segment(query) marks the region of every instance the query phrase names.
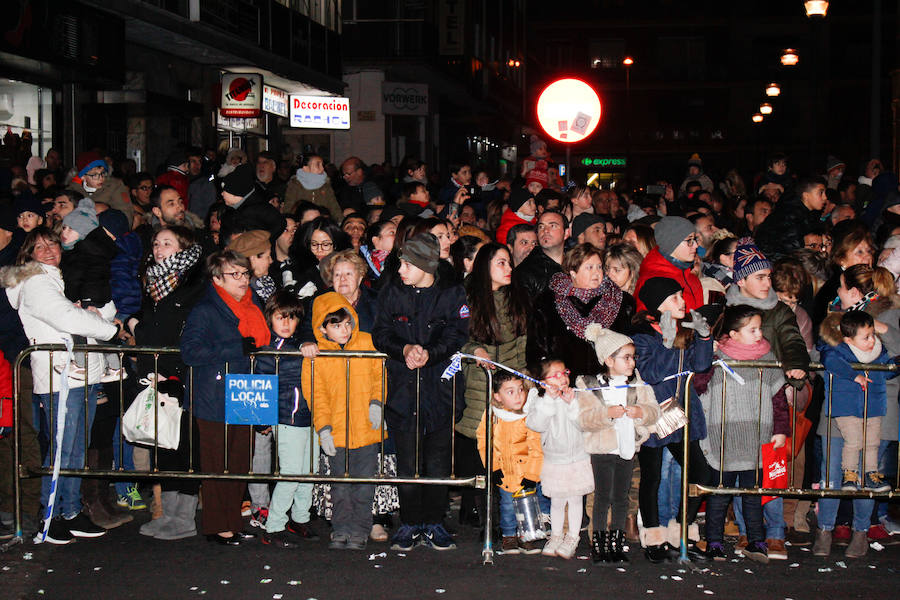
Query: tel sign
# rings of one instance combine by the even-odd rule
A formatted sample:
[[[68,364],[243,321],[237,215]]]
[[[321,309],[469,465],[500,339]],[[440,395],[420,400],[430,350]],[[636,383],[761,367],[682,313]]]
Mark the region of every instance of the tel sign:
[[[557,141],[568,143],[578,142],[589,136],[599,124],[602,108],[598,94],[586,83],[577,79],[568,78],[555,81],[543,90],[538,100],[537,107],[538,121],[545,132]]]

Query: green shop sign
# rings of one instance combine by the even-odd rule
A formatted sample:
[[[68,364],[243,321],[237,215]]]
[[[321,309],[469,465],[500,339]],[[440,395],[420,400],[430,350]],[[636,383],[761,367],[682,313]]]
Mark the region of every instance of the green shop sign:
[[[579,162],[586,167],[598,167],[624,169],[627,165],[627,161],[625,157],[585,157]]]

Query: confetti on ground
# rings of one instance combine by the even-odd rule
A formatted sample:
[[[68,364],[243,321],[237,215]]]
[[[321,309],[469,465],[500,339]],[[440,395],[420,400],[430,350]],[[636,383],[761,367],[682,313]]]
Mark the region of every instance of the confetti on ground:
[[[225,585],[229,584],[230,582],[227,580],[220,580],[220,584]]]
[[[272,582],[272,579],[270,578],[264,578],[260,580],[261,585],[262,584],[267,584]]]
[[[201,590],[200,592],[199,590],[199,595],[205,595],[207,593],[206,590]]]
[[[839,561],[835,563],[836,565],[837,566],[843,569],[846,569],[847,567],[846,563],[843,561]]]
[[[291,580],[287,582],[289,584],[287,585],[295,586],[299,585],[301,582],[298,580]]]
[[[699,589],[703,589],[705,587],[704,584],[697,584],[697,588]]]
[[[710,595],[714,595],[714,592],[710,590],[706,589],[704,589],[704,594]]]
[[[398,553],[397,556],[400,557],[405,557],[408,556],[404,553]]]
[[[269,570],[271,569],[270,565],[264,565],[264,570]]]
[[[740,562],[739,559],[731,559],[732,564],[733,563],[737,563]]]
[[[808,552],[812,551],[809,548],[805,547],[800,547],[801,551]]]
[[[375,568],[377,569],[382,567],[383,566],[379,564],[375,564],[374,567]]]
[[[190,591],[194,591],[198,590],[198,588],[197,586],[193,586],[189,588]]]
[[[9,571],[10,569],[10,567],[8,566],[3,566],[2,569],[2,571]]]
[[[832,572],[832,569],[830,568],[820,568],[819,567],[818,572],[823,573],[828,572]]]
[[[435,591],[436,593],[441,594],[445,593],[446,591],[445,589],[441,588],[437,588]]]
[[[45,593],[43,589],[39,589],[37,592],[37,594],[42,595]]]
[[[25,554],[24,552],[23,559],[26,560],[32,560],[32,556],[33,556],[31,552],[26,552]]]
[[[673,576],[670,578],[674,581],[682,581],[682,577],[675,575],[677,576]]]
[[[653,594],[655,590],[649,589],[645,591],[647,592],[645,593],[649,594]]]
[[[788,566],[791,568],[796,568],[800,566],[799,563],[792,563]]]
[[[274,594],[273,596],[273,600],[281,600],[283,597],[283,595],[281,594]]]
[[[47,569],[46,573],[53,573],[54,571],[54,569]]]
[[[868,568],[873,569],[877,568],[876,567],[875,565],[870,565],[872,564],[868,565]]]
[[[371,554],[368,556],[368,560],[371,561],[375,560],[377,558],[384,558],[388,555],[384,552],[380,552],[382,553],[375,554]]]
[[[660,578],[662,580],[668,580],[668,576],[666,575],[661,575]]]
[[[579,560],[587,560],[590,558],[587,556],[582,556],[584,555],[576,557]]]
[[[587,570],[584,568],[578,569],[577,573],[586,573]]]
[[[687,571],[684,569],[678,569],[677,572],[683,574],[685,574]]]
[[[750,574],[751,574],[754,572],[750,569],[744,569],[744,572]]]
[[[877,551],[881,551],[885,548],[884,547],[883,545],[876,541],[870,544],[871,548]]]
[[[95,571],[99,571],[103,568],[98,566],[99,567],[94,567],[93,570]]]
[[[616,569],[618,570],[616,571],[621,572],[626,572],[626,569],[621,567],[620,567]]]

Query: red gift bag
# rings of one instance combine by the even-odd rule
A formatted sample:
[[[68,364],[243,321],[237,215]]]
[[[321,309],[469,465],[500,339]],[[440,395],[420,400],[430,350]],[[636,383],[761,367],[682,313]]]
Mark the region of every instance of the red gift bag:
[[[774,442],[761,445],[762,467],[763,475],[761,487],[771,489],[786,489],[788,482],[787,460],[788,450],[787,445],[779,448],[774,448]],[[762,503],[764,505],[777,497],[774,496],[762,496]]]

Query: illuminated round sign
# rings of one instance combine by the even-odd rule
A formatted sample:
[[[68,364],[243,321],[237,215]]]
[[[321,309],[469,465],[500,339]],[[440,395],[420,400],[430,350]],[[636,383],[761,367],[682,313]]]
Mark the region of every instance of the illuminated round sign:
[[[589,136],[599,124],[602,109],[598,95],[588,84],[578,79],[567,78],[556,81],[545,88],[538,99],[537,114],[541,127],[555,140],[568,143],[578,142]]]

